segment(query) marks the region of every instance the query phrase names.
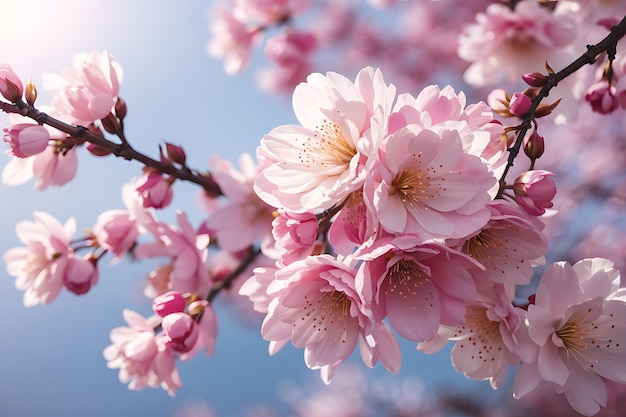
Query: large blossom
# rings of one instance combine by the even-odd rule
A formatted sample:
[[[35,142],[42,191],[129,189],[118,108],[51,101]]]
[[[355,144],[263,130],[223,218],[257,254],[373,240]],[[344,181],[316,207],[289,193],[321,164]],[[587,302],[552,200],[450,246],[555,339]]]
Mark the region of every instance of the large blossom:
[[[375,112],[386,116],[394,99],[395,87],[386,85],[381,72],[367,68],[360,71],[354,83],[339,74],[330,72],[325,75],[316,73],[309,76],[306,82],[296,87],[293,97],[293,105],[296,116],[301,125],[286,125],[275,128],[263,138],[257,152],[262,169],[255,183],[255,190],[262,199],[274,207],[283,207],[292,212],[300,212],[327,209],[342,201],[353,191],[361,187],[364,175],[362,160],[372,153],[377,138],[370,138],[371,119]]]
[[[360,298],[355,287],[356,269],[328,255],[306,257],[304,260],[294,262],[276,272],[276,279],[268,287],[267,293],[273,298],[268,307],[268,313],[263,323],[262,334],[265,339],[274,342],[274,346],[279,348],[290,340],[295,347],[304,349],[305,362],[308,367],[322,370],[322,378],[329,381],[335,367],[345,360],[353,351],[361,337],[361,347],[364,361],[372,367],[379,357],[387,368],[395,371],[399,370],[400,353],[396,341],[386,330],[373,325],[370,319],[363,313]],[[378,339],[378,343],[363,340],[368,336],[373,339]]]
[[[442,326],[439,330],[437,338],[430,342],[426,342],[418,344],[418,350],[427,353],[433,353],[437,351],[449,340],[455,343],[451,353],[452,363],[456,370],[463,373],[469,378],[479,380],[489,380],[491,385],[495,389],[503,382],[507,369],[518,364],[520,359],[514,352],[516,344],[514,334],[518,329],[521,323],[521,318],[517,309],[511,304],[515,294],[513,286],[505,286],[501,284],[496,284],[491,287],[480,291],[475,302],[468,304],[465,309],[465,323],[460,326]]]
[[[414,234],[424,241],[435,238],[456,238],[466,236],[481,228],[489,220],[489,211],[486,204],[491,198],[488,192],[495,182],[495,178],[479,157],[465,153],[459,131],[452,129],[431,130],[412,123],[398,130],[386,138],[379,152],[379,162],[372,167],[364,185],[364,199],[384,229],[391,233]]]
[[[73,252],[70,247],[70,242],[76,231],[76,222],[72,217],[63,225],[50,215],[44,212],[36,211],[33,216],[35,221],[22,221],[17,224],[16,231],[18,237],[26,246],[9,249],[4,256],[4,260],[7,264],[7,272],[16,278],[15,284],[18,289],[25,290],[24,297],[24,306],[32,306],[38,304],[50,304],[59,294],[64,285],[64,275]]]
[[[526,343],[518,347],[518,353],[525,363],[520,367],[515,380],[514,395],[519,398],[533,391],[544,381],[551,384],[557,392],[564,394],[574,409],[584,415],[594,415],[606,404],[607,396],[604,378],[626,384],[626,365],[622,359],[626,348],[626,299],[620,289],[620,275],[611,262],[604,259],[596,258],[581,260],[573,266],[565,262],[556,263],[545,271],[536,294],[535,303],[528,306]]]
[[[59,113],[71,117],[73,123],[86,125],[106,117],[113,109],[118,96],[120,85],[123,75],[122,68],[107,51],[94,51],[90,54],[84,53],[74,56],[72,67],[64,69],[63,77],[53,74],[49,74],[44,77],[44,86],[54,95],[53,106]]]
[[[374,321],[379,322],[387,317],[392,328],[406,339],[420,342],[434,339],[441,324],[458,325],[464,324],[465,304],[476,299],[476,287],[468,269],[475,266],[471,258],[441,245],[433,243],[419,246],[417,238],[408,236],[390,239],[381,239],[374,245],[369,253],[362,253],[361,258],[365,260],[362,274],[357,275],[357,283],[366,311],[370,311]]]

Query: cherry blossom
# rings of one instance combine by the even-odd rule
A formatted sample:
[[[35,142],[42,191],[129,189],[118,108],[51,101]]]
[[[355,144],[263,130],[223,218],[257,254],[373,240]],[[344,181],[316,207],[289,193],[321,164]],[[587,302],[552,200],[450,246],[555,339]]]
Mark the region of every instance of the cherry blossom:
[[[214,37],[207,44],[207,50],[210,55],[219,58],[224,58],[224,68],[227,74],[234,75],[243,69],[247,64],[250,58],[252,45],[255,43],[259,33],[257,28],[247,25],[235,16],[232,10],[224,8],[217,8],[214,12],[214,16],[210,24],[210,29]]]
[[[359,72],[354,83],[337,73],[313,74],[295,89],[293,97],[294,111],[301,125],[287,125],[276,128],[264,136],[257,151],[257,156],[261,164],[261,170],[255,181],[255,190],[262,199],[274,207],[282,207],[293,212],[326,209],[340,202],[361,185],[363,180],[363,167],[360,162],[362,154],[366,155],[372,143],[364,136],[370,128],[370,120],[374,112],[387,112],[394,97],[395,88],[384,83],[381,72],[367,68]]]
[[[88,125],[95,121],[105,118],[114,108],[118,95],[123,76],[123,69],[107,51],[94,51],[90,54],[79,54],[74,57],[72,67],[65,68],[62,76],[55,74],[47,74],[44,78],[44,86],[54,95],[53,106],[57,112],[69,116],[75,124]]]
[[[9,154],[16,157],[21,158],[29,157],[41,153],[47,148],[50,137],[48,130],[42,126],[34,124],[15,124],[3,129],[5,133],[4,140],[11,148]]]
[[[24,89],[22,81],[19,77],[14,71],[11,66],[5,63],[0,63],[0,94],[6,99],[12,102],[17,99],[21,99],[23,95]]]
[[[531,215],[539,216],[545,213],[545,210],[553,207],[552,199],[556,193],[556,186],[550,177],[555,175],[551,172],[543,170],[531,170],[523,173],[515,180],[514,184],[515,198],[518,204]]]
[[[119,327],[112,330],[110,334],[110,339],[113,344],[104,349],[103,354],[107,362],[107,367],[111,369],[119,369],[119,378],[122,383],[128,383],[128,389],[139,390],[148,386],[155,388],[160,386],[172,396],[182,385],[175,363],[173,352],[163,343],[163,339],[155,336],[154,327],[149,321],[134,311],[126,309],[123,314],[128,327]]]
[[[597,413],[607,400],[604,379],[626,383],[626,370],[622,359],[626,341],[626,301],[620,288],[620,275],[611,262],[601,258],[581,260],[573,265],[563,262],[556,263],[546,270],[540,282],[534,303],[528,307],[527,322],[528,341],[517,349],[524,362],[515,376],[515,396],[520,398],[535,390],[543,380],[553,386],[557,393],[564,393],[568,401],[577,412],[588,416]]]
[[[7,273],[17,278],[15,284],[18,289],[24,290],[24,305],[28,307],[38,304],[46,305],[55,300],[64,286],[64,279],[69,262],[73,254],[70,243],[76,231],[76,222],[74,218],[67,219],[66,224],[62,224],[48,213],[37,211],[33,213],[34,221],[21,221],[16,226],[17,237],[27,246],[13,248],[7,251],[4,256],[4,260],[7,264]]]

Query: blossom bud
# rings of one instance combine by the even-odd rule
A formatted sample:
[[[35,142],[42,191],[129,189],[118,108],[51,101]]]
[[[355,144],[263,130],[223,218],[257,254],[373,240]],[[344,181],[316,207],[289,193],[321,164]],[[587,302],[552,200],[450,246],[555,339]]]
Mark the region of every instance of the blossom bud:
[[[29,80],[25,88],[25,97],[26,101],[29,105],[34,106],[37,96],[37,90],[35,84],[31,81],[33,80]]]
[[[195,317],[204,312],[205,308],[209,305],[208,301],[204,300],[196,300],[192,302],[189,305],[188,311],[191,316]]]
[[[513,188],[515,193],[515,198],[520,207],[530,214],[535,216],[539,216],[545,213],[546,209],[553,206],[552,200],[556,193],[556,187],[553,181],[548,177],[555,176],[551,172],[543,170],[531,170],[523,173],[515,180]]]
[[[509,102],[509,111],[515,116],[520,117],[524,115],[530,108],[532,103],[530,98],[526,95],[522,93],[516,92],[512,96]]]
[[[109,155],[113,152],[109,150],[100,146],[96,145],[92,143],[87,143],[86,148],[92,155],[97,156],[107,156]]]
[[[186,155],[182,147],[168,143],[166,143],[166,150],[168,157],[170,161],[181,165],[185,165],[186,159]]]
[[[118,120],[116,116],[111,113],[110,112],[107,116],[101,119],[102,125],[104,129],[108,132],[112,134],[116,134],[120,132],[121,128]]]
[[[544,138],[535,132],[534,132],[526,143],[524,147],[524,151],[527,156],[532,160],[534,160],[542,156],[544,152],[545,147],[544,142]]]
[[[542,87],[547,83],[548,77],[540,73],[535,72],[533,73],[529,73],[522,75],[522,78],[529,86],[534,87]]]
[[[99,274],[95,259],[87,259],[72,257],[68,261],[63,277],[63,283],[68,290],[77,295],[81,295],[87,293],[93,285],[97,282]]]
[[[115,111],[115,115],[119,118],[120,121],[124,119],[126,117],[127,111],[127,106],[125,101],[119,97],[117,97],[117,100],[114,107]]]
[[[153,309],[156,314],[162,317],[175,313],[183,313],[186,305],[185,297],[181,293],[174,291],[170,291],[156,297],[153,301],[152,306]]]
[[[142,204],[144,208],[150,208],[150,207],[159,209],[167,206],[171,203],[173,196],[173,192],[171,188],[171,184],[166,180],[160,172],[151,170],[147,170],[138,181],[136,189],[142,200]]]
[[[197,342],[199,334],[198,328],[193,318],[188,314],[180,312],[169,314],[163,318],[161,325],[162,329],[162,334],[165,340],[165,344],[175,351],[181,353],[185,353],[191,350]]]
[[[593,111],[602,114],[609,114],[616,110],[619,106],[619,101],[616,95],[616,88],[608,83],[607,81],[603,80],[592,85],[586,92],[585,99],[591,106]]]
[[[47,147],[50,139],[50,135],[47,129],[42,126],[33,124],[24,123],[20,124],[15,124],[2,130],[5,131],[4,140],[11,148],[11,155],[21,158],[25,158],[42,153]]]
[[[23,92],[23,85],[21,80],[9,65],[7,64],[0,63],[0,94],[9,101],[14,102],[22,98]]]

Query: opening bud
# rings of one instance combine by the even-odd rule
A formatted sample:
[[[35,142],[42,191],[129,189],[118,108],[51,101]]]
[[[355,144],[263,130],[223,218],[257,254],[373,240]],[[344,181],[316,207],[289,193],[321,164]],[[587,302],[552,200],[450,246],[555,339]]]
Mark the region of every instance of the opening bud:
[[[186,305],[186,301],[184,296],[180,293],[175,291],[170,291],[156,297],[153,301],[152,306],[153,309],[156,314],[162,317],[166,316],[173,313],[182,313],[185,309]]]
[[[540,73],[535,72],[533,73],[529,73],[522,75],[522,77],[523,81],[527,84],[532,87],[542,87],[547,83],[548,77]]]

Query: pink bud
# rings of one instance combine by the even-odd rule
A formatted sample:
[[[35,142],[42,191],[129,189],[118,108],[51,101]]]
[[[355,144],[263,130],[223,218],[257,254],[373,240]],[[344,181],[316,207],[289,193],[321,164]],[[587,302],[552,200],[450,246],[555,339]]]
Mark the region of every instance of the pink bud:
[[[144,208],[151,208],[149,207],[160,209],[166,207],[171,203],[173,196],[173,192],[171,188],[171,184],[166,180],[160,172],[149,170],[139,179],[137,188],[135,189],[142,199],[142,204]]]
[[[533,73],[529,73],[522,75],[522,78],[529,86],[534,87],[542,87],[547,83],[548,77],[540,73],[535,72]]]
[[[81,295],[87,293],[93,285],[97,283],[99,273],[94,260],[72,257],[68,261],[63,277],[63,283],[68,290],[77,295]]]
[[[9,64],[0,63],[0,94],[12,102],[22,98],[24,88],[21,80],[13,70]]]
[[[170,161],[181,165],[185,165],[186,159],[186,155],[182,147],[168,143],[166,143],[166,152]]]
[[[162,317],[175,313],[182,313],[185,309],[186,304],[185,297],[181,293],[174,291],[170,291],[156,297],[153,301],[152,306],[153,309],[156,314]]]
[[[555,175],[551,172],[543,170],[531,170],[523,173],[515,180],[513,188],[515,193],[515,198],[518,204],[527,212],[532,215],[537,216],[544,214],[547,208],[553,207],[552,200],[556,193],[556,186],[550,177]]]
[[[99,215],[93,229],[93,232],[100,246],[105,249],[112,252],[117,258],[127,253],[136,242],[139,232],[135,219],[125,210],[109,210]]]
[[[619,106],[619,101],[616,95],[616,88],[610,85],[607,81],[603,80],[592,85],[586,92],[585,99],[591,106],[593,111],[602,114],[609,114],[616,110]]]
[[[199,333],[197,326],[193,318],[188,314],[180,312],[175,312],[164,317],[161,324],[163,337],[166,345],[176,352],[183,353],[190,351],[194,346],[198,339]]]
[[[48,131],[45,127],[39,125],[22,123],[24,124],[16,124],[2,130],[5,131],[4,140],[11,148],[12,155],[21,158],[25,158],[42,153],[47,147],[50,139],[50,135]]]
[[[509,110],[514,116],[520,117],[524,115],[530,108],[532,103],[530,98],[526,95],[522,93],[517,92],[512,95],[509,104]]]

